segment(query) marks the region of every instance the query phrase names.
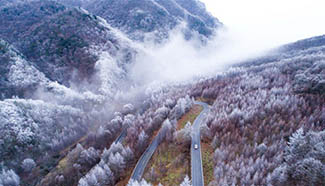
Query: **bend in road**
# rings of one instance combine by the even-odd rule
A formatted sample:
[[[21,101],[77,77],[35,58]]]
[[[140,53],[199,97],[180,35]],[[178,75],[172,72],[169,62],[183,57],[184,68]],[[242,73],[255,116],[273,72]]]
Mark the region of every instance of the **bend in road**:
[[[204,109],[196,119],[195,119],[192,130],[193,132],[191,148],[191,163],[192,181],[192,185],[195,186],[204,186],[203,172],[200,145],[200,126],[204,118],[204,117],[209,110],[209,108],[208,104],[201,102],[195,102],[195,104],[199,104],[199,105],[203,106]],[[152,142],[140,158],[135,168],[132,173],[131,180],[135,180],[140,181],[143,175],[145,169],[148,163],[155,151],[158,146],[159,146],[161,137],[160,138],[161,132],[159,132]],[[197,150],[193,147],[196,143],[198,145],[198,149]]]
[[[144,172],[145,168],[155,151],[158,146],[159,146],[162,133],[160,131],[157,136],[156,136],[152,142],[143,154],[139,160],[134,170],[133,171],[131,178],[131,180],[135,180],[140,181]]]

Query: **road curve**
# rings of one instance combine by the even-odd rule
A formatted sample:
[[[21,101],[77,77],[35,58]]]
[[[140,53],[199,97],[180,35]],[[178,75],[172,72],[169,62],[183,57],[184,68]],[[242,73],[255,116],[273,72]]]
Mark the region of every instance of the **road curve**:
[[[137,164],[134,170],[133,171],[131,178],[131,180],[135,180],[140,181],[144,172],[145,168],[155,151],[158,146],[159,146],[161,138],[160,136],[162,135],[161,130],[155,138],[154,138],[152,142],[146,150],[142,155]]]
[[[118,143],[122,143],[123,141],[127,135],[127,131],[128,127],[123,127],[122,131],[119,136],[118,136],[114,142],[116,145]]]
[[[201,155],[200,144],[200,126],[205,116],[209,111],[209,107],[208,104],[201,102],[195,102],[195,104],[201,105],[204,109],[196,119],[195,119],[192,130],[193,132],[192,136],[191,153],[191,159],[192,185],[195,186],[203,186],[204,184],[203,172]],[[143,175],[145,168],[158,146],[159,146],[161,137],[161,130],[146,150],[142,155],[137,163],[137,164],[131,176],[131,180],[135,180],[140,181]],[[194,148],[195,143],[196,144],[198,145],[198,149],[196,151]]]
[[[201,102],[196,102],[194,103],[200,105],[204,108],[203,110],[200,114],[195,120],[192,126],[192,134],[191,153],[191,167],[192,185],[195,186],[204,186],[203,168],[202,163],[201,151],[200,140],[200,128],[201,124],[209,111],[209,105],[205,103]],[[193,148],[196,145],[198,145],[198,149]]]

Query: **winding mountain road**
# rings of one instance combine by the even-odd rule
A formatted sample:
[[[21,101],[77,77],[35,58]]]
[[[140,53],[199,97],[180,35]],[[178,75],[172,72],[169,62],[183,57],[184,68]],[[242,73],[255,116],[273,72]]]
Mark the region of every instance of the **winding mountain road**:
[[[118,143],[122,143],[125,138],[127,134],[127,131],[128,127],[123,127],[122,131],[115,141],[114,143],[117,144]]]
[[[203,110],[200,114],[195,120],[192,127],[192,134],[191,153],[191,169],[192,185],[195,186],[204,186],[203,168],[202,163],[201,151],[200,140],[200,127],[205,117],[209,111],[209,107],[208,104],[201,102],[196,102],[194,103],[200,105],[204,108]],[[195,145],[197,145],[198,149],[195,149]]]
[[[201,102],[195,102],[195,104],[201,105],[204,109],[197,118],[196,118],[192,127],[192,133],[191,156],[191,163],[192,181],[192,185],[195,186],[204,186],[204,182],[203,171],[201,154],[200,143],[200,130],[201,122],[202,124],[204,118],[209,111],[209,107],[208,104]],[[135,180],[140,181],[143,175],[145,169],[148,163],[158,146],[159,146],[161,137],[161,130],[146,150],[142,155],[137,163],[136,167],[133,171],[131,178],[131,180]],[[196,145],[198,145],[198,149],[193,148]]]
[[[133,171],[131,178],[131,180],[135,180],[140,181],[144,172],[145,169],[149,161],[154,153],[156,149],[159,145],[161,140],[161,134],[162,136],[161,130],[155,138],[154,138],[152,142],[146,150],[142,155],[135,168]]]

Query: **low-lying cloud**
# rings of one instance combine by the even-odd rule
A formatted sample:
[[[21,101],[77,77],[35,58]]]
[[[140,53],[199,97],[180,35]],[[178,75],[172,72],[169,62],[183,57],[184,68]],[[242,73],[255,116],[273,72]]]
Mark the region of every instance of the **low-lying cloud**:
[[[152,42],[147,42],[139,44],[141,49],[134,64],[131,69],[131,78],[140,84],[146,84],[154,82],[162,82],[166,83],[171,82],[181,82],[190,80],[194,77],[203,76],[211,76],[223,70],[230,65],[251,57],[257,56],[263,52],[266,48],[256,48],[253,43],[250,43],[241,38],[233,32],[230,31],[225,28],[220,29],[215,36],[207,41],[206,45],[202,46],[199,37],[194,37],[190,40],[185,40],[180,27],[170,32],[170,38],[162,44],[156,44]]]

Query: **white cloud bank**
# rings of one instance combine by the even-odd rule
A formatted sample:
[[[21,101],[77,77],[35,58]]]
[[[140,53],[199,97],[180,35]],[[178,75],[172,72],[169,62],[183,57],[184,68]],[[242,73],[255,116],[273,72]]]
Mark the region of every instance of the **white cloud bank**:
[[[325,34],[325,24],[323,24],[325,17],[324,9],[325,5],[325,0],[247,0],[243,1],[237,0],[200,0],[205,3],[208,11],[218,18],[234,33],[239,37],[242,38],[241,42],[254,44],[257,48],[268,48],[306,38]]]
[[[225,29],[219,30],[218,37],[211,40],[206,47],[197,48],[196,41],[185,41],[178,30],[174,30],[169,41],[166,44],[158,46],[148,43],[144,45],[144,53],[140,53],[133,69],[132,74],[134,79],[142,83],[150,83],[154,81],[162,82],[169,82],[189,80],[196,76],[203,76],[212,75],[221,70],[226,66],[260,54],[267,50],[289,42],[293,42],[297,40],[315,36],[325,34],[325,24],[323,24],[325,17],[324,9],[325,1],[321,0],[276,0],[272,1],[262,0],[249,0],[245,1],[233,0],[202,0],[206,5],[207,9],[225,25]]]
[[[141,84],[146,84],[154,82],[161,82],[165,83],[186,81],[198,76],[208,76],[213,75],[222,70],[229,65],[250,57],[260,54],[263,50],[259,49],[254,46],[247,45],[247,43],[240,43],[240,38],[236,38],[231,31],[224,29],[220,29],[217,34],[217,37],[211,38],[208,42],[206,46],[201,46],[199,39],[195,38],[189,41],[185,40],[181,32],[181,28],[171,31],[169,40],[163,44],[156,45],[152,43],[139,44],[142,48],[132,69],[131,75],[132,79]]]

